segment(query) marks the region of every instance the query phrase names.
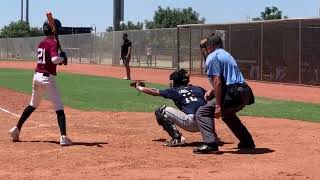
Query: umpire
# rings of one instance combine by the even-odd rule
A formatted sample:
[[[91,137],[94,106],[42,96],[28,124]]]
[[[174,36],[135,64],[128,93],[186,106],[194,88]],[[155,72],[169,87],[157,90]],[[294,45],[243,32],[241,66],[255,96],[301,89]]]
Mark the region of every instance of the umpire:
[[[238,144],[238,149],[247,148],[255,148],[255,145],[251,135],[242,123],[236,113],[244,108],[245,105],[249,105],[254,103],[254,97],[251,88],[246,83],[235,60],[228,52],[223,49],[222,39],[217,35],[207,37],[206,47],[208,56],[206,58],[206,63],[207,73],[212,89],[205,94],[205,98],[208,100],[207,104],[199,108],[196,113],[196,117],[204,142],[203,146],[195,147],[193,150],[194,153],[201,154],[218,152],[217,138],[214,129],[214,119],[211,118],[213,113],[215,118],[222,118],[222,119],[240,142]]]

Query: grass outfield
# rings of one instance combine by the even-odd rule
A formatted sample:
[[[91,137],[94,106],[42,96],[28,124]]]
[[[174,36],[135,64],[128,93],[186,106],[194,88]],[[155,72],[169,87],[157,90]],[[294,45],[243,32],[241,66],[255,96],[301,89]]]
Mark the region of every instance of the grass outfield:
[[[56,79],[64,104],[71,107],[84,110],[111,111],[152,112],[157,107],[163,104],[173,106],[173,103],[169,100],[164,99],[143,94],[138,95],[137,91],[134,89],[129,87],[129,81],[125,81],[121,79],[74,74],[64,73],[60,73]],[[320,121],[320,104],[316,104],[297,102],[270,99],[268,98],[256,97],[256,102],[254,105],[248,106],[239,114],[242,115],[280,118],[315,121]],[[21,92],[31,94],[31,87],[33,72],[29,70],[7,69],[0,69],[0,86]],[[165,86],[147,83],[149,87],[164,88]]]

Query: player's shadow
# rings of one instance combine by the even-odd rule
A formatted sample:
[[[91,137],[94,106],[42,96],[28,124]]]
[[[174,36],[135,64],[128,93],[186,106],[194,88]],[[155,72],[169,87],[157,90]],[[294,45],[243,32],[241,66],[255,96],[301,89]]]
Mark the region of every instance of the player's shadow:
[[[72,142],[72,145],[70,146],[95,146],[104,148],[103,147],[102,145],[107,144],[109,143],[106,142]],[[47,143],[56,144],[60,145],[60,142],[56,141],[40,141],[34,140],[36,141],[19,141],[19,142],[40,143]]]
[[[261,154],[272,153],[276,151],[269,148],[256,147],[258,148],[250,149],[237,149],[234,151],[230,150],[230,151],[225,150],[221,151],[222,154],[226,153],[235,154],[250,154],[254,155],[257,154]]]
[[[191,143],[187,143],[183,146],[188,147],[194,147],[203,145],[203,142],[189,142]],[[225,144],[233,144],[230,142],[220,141],[216,142],[218,143],[218,146],[223,146]]]
[[[220,154],[219,155],[227,153],[232,154],[253,154],[251,155],[260,154],[272,153],[276,151],[268,148],[256,147],[258,148],[250,149],[239,149],[235,148],[232,150],[221,150],[216,154]],[[178,146],[181,147],[195,147],[203,145],[203,142],[189,142],[191,143],[187,143],[182,146]],[[217,145],[222,146],[225,144],[232,144],[234,143],[221,141],[217,143],[219,144]],[[156,139],[151,141],[160,142],[164,142],[167,140],[162,138],[160,139]]]
[[[192,142],[188,143],[188,142],[182,146],[179,147],[194,147],[203,145],[203,142]],[[233,144],[230,142],[219,141],[218,144],[218,146],[223,146],[225,144]],[[155,139],[151,141],[160,142],[166,142],[166,139],[160,138],[161,139]]]
[[[154,139],[151,141],[158,142],[166,142],[168,140],[166,139],[160,138],[158,139]]]

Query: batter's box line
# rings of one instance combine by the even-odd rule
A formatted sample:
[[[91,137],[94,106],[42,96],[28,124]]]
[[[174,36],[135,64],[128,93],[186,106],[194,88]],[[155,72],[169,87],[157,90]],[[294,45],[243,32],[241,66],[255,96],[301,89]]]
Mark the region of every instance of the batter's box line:
[[[46,124],[38,124],[40,125],[28,127],[27,129],[33,129],[42,128],[46,128],[58,126],[57,124],[50,124],[52,125],[48,124],[50,125]]]
[[[7,113],[20,118],[21,116],[9,111],[10,110],[8,110],[1,108],[0,109],[1,110]]]
[[[1,108],[0,109],[0,110],[4,111],[4,112],[20,118],[21,116],[9,111],[10,110],[8,110]],[[31,127],[31,128],[46,127],[51,127],[56,125],[50,125],[40,124],[39,126],[35,127]],[[98,128],[102,126],[92,125],[83,125],[82,126],[87,127],[91,127]]]

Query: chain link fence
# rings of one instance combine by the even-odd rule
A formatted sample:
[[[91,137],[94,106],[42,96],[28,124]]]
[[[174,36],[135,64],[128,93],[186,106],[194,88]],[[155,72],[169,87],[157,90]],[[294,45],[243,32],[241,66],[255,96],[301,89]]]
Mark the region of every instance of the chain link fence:
[[[205,66],[200,54],[199,45],[199,41],[205,37],[213,33],[220,34],[224,42],[224,48],[231,53],[238,63],[242,72],[246,79],[267,81],[289,83],[313,85],[320,85],[320,19],[293,19],[242,23],[228,24],[198,25],[184,25],[178,26],[178,62],[190,61],[189,67],[192,74],[205,74]]]
[[[237,61],[246,79],[255,80],[290,83],[314,85],[320,85],[320,19],[290,19],[286,20],[282,20],[228,24],[198,25],[181,25],[176,28],[162,29],[128,31],[91,34],[76,34],[59,36],[62,47],[67,53],[71,63],[89,63],[100,64],[121,65],[120,54],[123,33],[127,33],[129,39],[132,43],[132,52],[131,65],[141,67],[168,68],[172,69],[181,68],[189,69],[192,74],[197,74],[201,75],[205,74],[205,64],[200,52],[199,45],[200,40],[214,32],[222,37],[225,49],[231,53]],[[31,60],[36,59],[36,47],[43,37],[35,37],[33,38],[14,38],[0,39],[0,59],[13,60]]]
[[[67,54],[71,63],[86,63],[118,65],[122,64],[122,60],[120,60],[120,54],[121,46],[123,42],[122,37],[122,33],[127,33],[129,39],[132,43],[132,51],[131,66],[164,68],[177,68],[176,43],[177,32],[176,28],[172,28],[168,29],[143,30],[131,31],[124,31],[105,33],[97,33],[64,35],[58,36],[63,49]],[[36,38],[12,38],[0,39],[0,59],[25,60],[31,60],[36,58],[36,47],[43,37],[38,37]]]

